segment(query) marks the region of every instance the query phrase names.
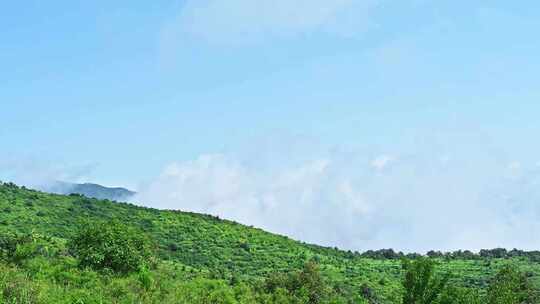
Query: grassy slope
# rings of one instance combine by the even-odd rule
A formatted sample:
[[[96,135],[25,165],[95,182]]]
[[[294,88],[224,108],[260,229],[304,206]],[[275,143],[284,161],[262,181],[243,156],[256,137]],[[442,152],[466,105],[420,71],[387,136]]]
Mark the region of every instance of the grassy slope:
[[[42,234],[67,239],[73,234],[78,226],[86,221],[116,219],[141,227],[158,241],[162,258],[187,265],[203,271],[211,271],[219,273],[224,278],[234,276],[247,280],[261,277],[274,271],[282,271],[299,268],[308,260],[314,258],[318,260],[324,273],[333,283],[342,285],[353,290],[359,290],[362,284],[366,284],[387,300],[397,299],[400,291],[399,280],[401,273],[399,261],[366,259],[343,251],[306,244],[260,230],[210,216],[190,213],[143,208],[127,204],[96,200],[78,196],[67,196],[48,194],[26,189],[0,185],[0,234],[4,231],[36,232]],[[488,279],[506,260],[490,259],[492,260],[461,260],[441,261],[443,270],[450,270],[458,281],[466,285],[483,286]],[[529,271],[536,285],[540,287],[540,265],[530,262],[526,259],[514,259],[515,263],[525,270]]]

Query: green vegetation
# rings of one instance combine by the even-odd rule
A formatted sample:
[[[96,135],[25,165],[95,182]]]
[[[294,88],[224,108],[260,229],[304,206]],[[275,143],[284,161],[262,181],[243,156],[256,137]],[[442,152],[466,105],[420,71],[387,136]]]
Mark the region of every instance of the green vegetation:
[[[523,303],[538,303],[537,295],[524,273],[520,272],[509,266],[505,266],[493,279],[488,289],[487,303],[492,304]]]
[[[97,270],[109,269],[116,272],[125,273],[131,272],[150,265],[153,257],[153,244],[145,234],[131,227],[124,225],[114,220],[112,223],[99,222],[86,224],[73,239],[69,244],[70,250],[74,256],[79,260],[79,264],[84,267],[90,267]]]
[[[508,251],[501,249],[485,250],[477,254],[465,251],[449,253],[430,252],[427,257],[397,253],[392,250],[369,251],[363,254],[306,244],[212,216],[174,211],[160,211],[111,201],[91,199],[80,195],[63,196],[43,193],[10,184],[0,184],[0,303],[217,303],[363,303],[446,304],[474,303],[505,304],[538,303],[537,292],[540,288],[539,252]]]
[[[446,286],[448,281],[448,277],[439,278],[435,277],[434,270],[434,265],[430,260],[423,258],[419,258],[412,262],[405,260],[403,263],[403,267],[406,271],[404,276],[403,285],[404,289],[403,304],[428,304],[435,303],[438,298],[440,297]]]

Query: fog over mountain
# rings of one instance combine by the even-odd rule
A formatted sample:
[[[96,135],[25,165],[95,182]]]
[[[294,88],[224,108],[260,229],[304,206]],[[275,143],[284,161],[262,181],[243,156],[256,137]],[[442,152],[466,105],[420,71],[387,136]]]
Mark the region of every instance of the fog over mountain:
[[[215,153],[202,154],[190,160],[182,159],[165,166],[158,175],[143,182],[135,180],[126,182],[136,186],[137,193],[123,188],[109,188],[94,184],[54,182],[60,180],[82,181],[88,172],[76,166],[60,165],[53,166],[38,162],[3,162],[4,180],[55,193],[79,193],[87,196],[134,203],[148,207],[189,211],[215,215],[308,242],[354,250],[393,248],[397,250],[414,251],[494,248],[501,247],[534,250],[540,242],[540,237],[534,232],[540,230],[540,211],[538,203],[540,196],[540,166],[533,153],[515,156],[512,146],[507,146],[475,128],[469,128],[467,132],[437,131],[438,136],[404,137],[401,144],[373,146],[348,145],[328,146],[309,138],[281,135],[256,140]]]
[[[80,194],[89,197],[100,199],[105,199],[117,201],[124,201],[128,200],[133,197],[137,193],[124,188],[118,187],[111,188],[103,186],[98,184],[88,183],[76,184],[78,183],[59,182],[55,182],[48,186],[43,187],[41,190],[48,192],[60,194]]]
[[[540,230],[539,196],[540,168],[535,161],[515,160],[501,147],[489,143],[489,139],[474,135],[459,135],[459,140],[469,144],[459,147],[455,145],[456,137],[446,134],[440,140],[417,142],[412,145],[378,150],[371,148],[322,148],[308,141],[288,141],[284,136],[267,144],[255,142],[244,152],[230,152],[202,155],[192,160],[171,163],[152,181],[143,185],[133,200],[145,206],[167,209],[177,209],[216,215],[309,242],[355,250],[386,248],[409,251],[414,251],[494,248],[499,247],[533,249],[540,243],[540,236],[534,232]]]

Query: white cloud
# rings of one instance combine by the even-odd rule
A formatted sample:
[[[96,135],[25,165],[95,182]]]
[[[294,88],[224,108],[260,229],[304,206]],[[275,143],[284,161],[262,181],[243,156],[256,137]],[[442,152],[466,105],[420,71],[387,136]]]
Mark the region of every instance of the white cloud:
[[[204,155],[194,160],[170,164],[161,175],[141,189],[136,200],[146,205],[166,209],[177,209],[211,214],[293,237],[308,242],[357,250],[389,248],[412,251],[492,248],[501,246],[530,249],[540,241],[540,237],[530,232],[540,229],[540,210],[534,203],[540,196],[536,181],[540,181],[538,171],[508,172],[508,163],[475,147],[466,150],[452,150],[452,157],[440,162],[440,156],[450,151],[434,151],[427,147],[416,147],[422,152],[385,154],[373,159],[365,151],[340,153],[333,149],[309,154],[304,157],[297,152],[275,147],[280,153],[269,153],[265,150],[246,158],[246,154]],[[379,170],[391,165],[393,170]],[[268,162],[281,165],[265,166]]]
[[[166,168],[161,176],[140,191],[137,201],[156,203],[151,206],[167,209],[179,209],[212,214],[265,228],[275,232],[291,235],[305,240],[318,241],[329,244],[336,240],[338,230],[344,238],[353,235],[355,218],[362,218],[369,210],[362,197],[346,179],[332,179],[331,164],[328,160],[322,159],[308,162],[299,166],[287,168],[273,172],[260,172],[253,167],[248,167],[223,155],[204,155],[195,160],[183,163],[172,164]],[[340,218],[340,224],[335,226],[332,222],[336,216]]]
[[[375,169],[380,171],[386,168],[392,163],[396,160],[396,158],[392,156],[388,155],[381,155],[376,158],[371,162],[371,166]]]
[[[211,43],[222,43],[231,44],[259,41],[269,36],[288,37],[317,32],[324,32],[348,36],[364,31],[369,23],[368,14],[371,8],[378,3],[374,0],[256,0],[187,0],[177,19],[165,29],[170,32],[177,32],[201,39]]]

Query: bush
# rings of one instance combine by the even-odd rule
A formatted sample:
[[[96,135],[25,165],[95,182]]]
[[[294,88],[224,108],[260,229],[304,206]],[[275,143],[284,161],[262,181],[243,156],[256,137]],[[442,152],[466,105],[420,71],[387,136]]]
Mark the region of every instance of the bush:
[[[51,238],[32,233],[27,234],[11,233],[7,233],[0,235],[0,258],[12,263],[19,264],[24,261],[37,256],[51,256],[57,251],[52,248],[56,245]]]
[[[534,290],[526,275],[514,267],[509,265],[502,268],[492,280],[488,289],[488,296],[487,303],[492,304],[525,304],[538,303]]]
[[[443,293],[440,298],[437,304],[479,304],[483,302],[477,290],[473,289],[466,288],[453,286],[449,286]]]
[[[108,269],[120,273],[127,273],[136,271],[153,263],[154,257],[154,244],[144,233],[117,221],[109,222],[94,223],[83,226],[69,244],[70,252],[79,259],[79,263],[81,267],[90,267],[96,270],[104,270]]]
[[[331,289],[323,279],[316,263],[310,261],[304,265],[304,267],[301,271],[285,273],[278,273],[271,276],[264,282],[264,291],[275,296],[280,296],[283,292],[290,298],[303,303],[315,304],[324,303],[327,299],[331,298]],[[274,301],[279,302],[275,298]]]
[[[235,297],[234,290],[223,281],[198,278],[186,283],[178,284],[174,289],[174,303],[185,304],[197,303],[220,304],[237,304],[238,302]]]
[[[426,258],[420,258],[411,262],[407,260],[403,260],[403,267],[406,272],[403,281],[403,285],[405,293],[403,297],[403,304],[431,304],[436,303],[443,292],[448,281],[448,276],[440,278],[435,275],[434,270],[434,262]]]

